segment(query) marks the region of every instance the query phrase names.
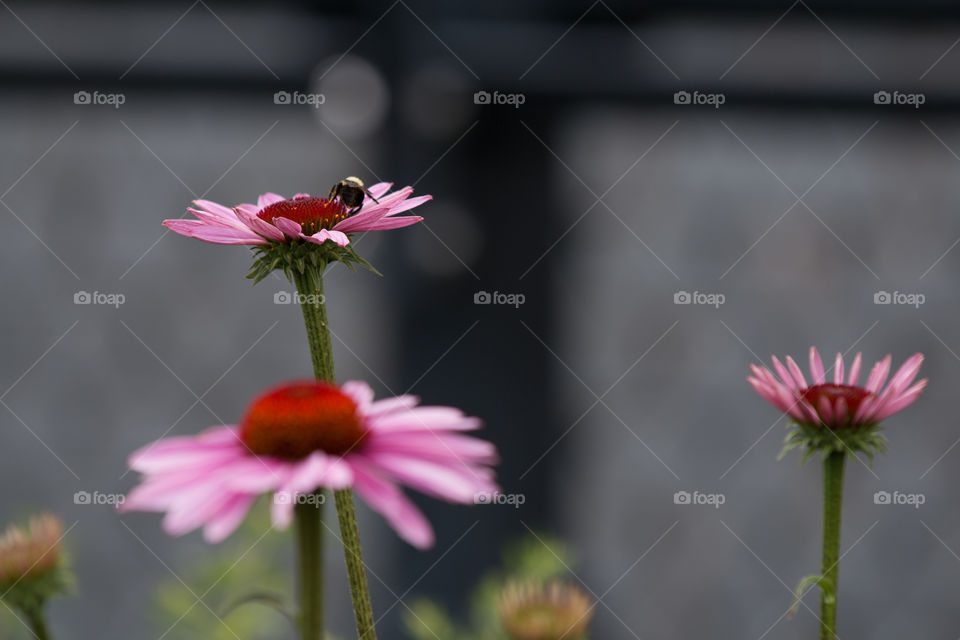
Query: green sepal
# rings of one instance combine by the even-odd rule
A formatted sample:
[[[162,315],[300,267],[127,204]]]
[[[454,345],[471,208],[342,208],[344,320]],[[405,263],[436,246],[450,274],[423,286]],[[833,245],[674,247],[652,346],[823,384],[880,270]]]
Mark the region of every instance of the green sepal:
[[[790,451],[797,448],[804,449],[800,464],[805,463],[818,452],[824,458],[833,452],[854,453],[863,452],[871,465],[876,454],[886,452],[888,439],[881,433],[883,427],[878,424],[855,427],[846,427],[833,429],[823,426],[794,422],[789,425],[789,431],[777,459],[781,459]]]
[[[293,613],[292,608],[283,596],[269,592],[254,592],[230,601],[227,605],[222,608],[219,617],[224,618],[237,609],[247,604],[257,603],[273,609],[288,619],[295,629],[297,626],[296,615]]]
[[[56,566],[37,575],[26,576],[11,585],[0,585],[0,594],[2,594],[2,601],[12,608],[22,611],[28,617],[41,616],[46,603],[52,597],[68,593],[73,585],[72,575],[66,565],[61,553],[61,557]]]
[[[295,273],[306,275],[315,288],[319,289],[322,276],[328,265],[335,262],[341,262],[352,271],[356,271],[356,264],[378,275],[382,275],[376,268],[358,254],[352,244],[342,247],[330,240],[320,245],[302,240],[295,240],[288,242],[272,242],[266,245],[254,246],[253,251],[256,257],[247,276],[257,284],[276,270],[281,270],[291,282]]]

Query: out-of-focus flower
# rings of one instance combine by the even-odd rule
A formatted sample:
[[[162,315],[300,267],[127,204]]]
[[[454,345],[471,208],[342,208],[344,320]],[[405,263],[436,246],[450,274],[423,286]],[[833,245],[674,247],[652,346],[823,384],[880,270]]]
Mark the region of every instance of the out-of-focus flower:
[[[5,591],[15,584],[46,576],[57,568],[60,557],[59,543],[63,533],[62,523],[54,516],[45,514],[31,519],[26,527],[15,525],[8,527],[0,538],[0,592]]]
[[[594,606],[586,595],[577,587],[559,582],[552,582],[546,585],[532,582],[509,584],[500,596],[499,611],[502,625],[513,640],[579,640],[583,638],[592,617]]]
[[[927,385],[927,378],[913,384],[923,361],[923,355],[918,353],[907,359],[884,387],[892,367],[890,354],[874,365],[865,384],[859,385],[862,356],[858,352],[846,373],[842,354],[837,353],[830,382],[818,351],[812,346],[809,353],[811,382],[807,382],[800,368],[790,356],[786,357],[786,367],[774,356],[772,360],[776,375],[766,368],[750,364],[753,375],[746,379],[762,397],[789,416],[798,428],[787,440],[787,449],[805,444],[811,450],[859,450],[870,454],[884,448],[885,439],[877,432],[880,422],[912,404]]]
[[[24,623],[28,625],[35,636],[42,639],[47,637],[44,609],[48,599],[66,591],[70,583],[70,578],[64,566],[63,555],[60,544],[64,534],[60,520],[53,515],[45,514],[31,518],[26,526],[10,525],[0,537],[0,597],[7,606],[16,610]]]
[[[375,401],[372,389],[364,382],[348,382],[339,387],[322,382],[308,381],[280,385],[255,399],[240,426],[218,426],[198,435],[165,439],[132,453],[128,464],[144,475],[144,482],[129,494],[120,509],[165,512],[164,526],[169,534],[180,535],[202,526],[207,541],[220,542],[236,529],[259,494],[272,492],[272,521],[280,529],[291,522],[295,506],[317,500],[317,490],[353,488],[373,509],[383,515],[403,539],[422,549],[434,544],[433,529],[418,508],[400,490],[402,484],[453,503],[472,504],[476,495],[498,490],[491,466],[499,460],[494,445],[462,433],[480,428],[480,420],[451,407],[418,406],[418,398],[407,395]]]

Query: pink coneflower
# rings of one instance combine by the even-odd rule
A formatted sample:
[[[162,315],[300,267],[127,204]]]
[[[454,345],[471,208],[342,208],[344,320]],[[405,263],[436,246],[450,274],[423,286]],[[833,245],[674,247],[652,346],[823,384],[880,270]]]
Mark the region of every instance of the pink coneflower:
[[[419,509],[401,492],[400,483],[451,503],[473,503],[477,494],[498,490],[491,465],[498,461],[494,445],[462,433],[480,428],[480,420],[451,407],[417,406],[418,398],[408,395],[375,401],[372,389],[364,382],[348,382],[339,387],[317,381],[286,383],[256,398],[239,426],[218,426],[198,435],[165,439],[133,453],[129,460],[130,467],[144,474],[144,482],[130,492],[121,510],[165,511],[164,527],[172,535],[181,535],[202,526],[208,542],[220,542],[236,529],[259,494],[273,492],[272,519],[275,526],[285,528],[292,519],[295,504],[319,490],[352,488],[376,511],[382,514],[404,540],[419,548],[428,548],[435,542],[432,528]]]
[[[16,584],[44,576],[55,570],[60,559],[60,541],[63,535],[63,528],[59,519],[49,513],[30,519],[27,527],[14,525],[7,528],[0,538],[0,589],[6,591]]]
[[[752,375],[746,379],[762,397],[792,418],[797,424],[810,427],[826,427],[833,430],[862,428],[874,426],[913,403],[929,381],[924,379],[910,386],[917,375],[923,360],[923,355],[918,353],[909,358],[883,388],[892,367],[890,354],[874,365],[864,386],[858,384],[862,357],[858,352],[846,377],[842,354],[837,354],[832,375],[833,381],[829,382],[820,356],[815,347],[811,347],[809,356],[811,380],[809,385],[799,366],[788,355],[785,366],[774,356],[772,361],[779,378],[768,369],[751,364]]]
[[[60,545],[64,533],[61,521],[53,515],[44,514],[30,519],[27,526],[11,525],[0,536],[0,600],[7,610],[16,610],[15,616],[30,629],[32,638],[44,640],[50,637],[45,619],[46,602],[52,597],[64,593],[72,582],[63,562],[63,555]]]
[[[429,195],[410,198],[412,187],[405,187],[388,194],[392,183],[383,182],[371,186],[368,191],[374,198],[366,197],[359,209],[350,209],[337,198],[329,199],[299,193],[288,199],[272,192],[259,196],[257,204],[240,204],[231,208],[206,200],[194,200],[195,208],[187,208],[197,220],[173,219],[164,221],[164,225],[179,234],[218,244],[241,245],[265,245],[301,240],[320,245],[330,240],[342,247],[349,244],[348,233],[401,228],[419,222],[424,218],[417,216],[395,216],[399,213],[412,209],[433,198]]]
[[[581,640],[587,631],[595,606],[577,586],[556,582],[545,584],[527,582],[509,584],[499,596],[498,609],[502,625],[512,640]]]
[[[908,358],[886,385],[891,368],[890,354],[874,365],[864,385],[859,385],[862,356],[858,352],[847,373],[842,354],[837,354],[832,372],[832,382],[828,382],[828,373],[816,348],[811,347],[809,355],[811,380],[809,384],[799,366],[788,355],[785,366],[774,356],[772,360],[777,376],[765,367],[751,366],[752,375],[746,379],[762,397],[792,418],[792,428],[786,438],[780,457],[795,448],[803,449],[803,462],[819,452],[823,463],[823,541],[821,571],[802,580],[797,590],[798,601],[811,584],[821,588],[820,639],[835,638],[838,595],[838,566],[840,559],[841,516],[843,499],[843,480],[846,457],[862,452],[872,461],[874,454],[886,450],[886,439],[880,431],[882,421],[913,403],[928,383],[926,379],[913,384],[923,361],[923,355],[918,353]]]

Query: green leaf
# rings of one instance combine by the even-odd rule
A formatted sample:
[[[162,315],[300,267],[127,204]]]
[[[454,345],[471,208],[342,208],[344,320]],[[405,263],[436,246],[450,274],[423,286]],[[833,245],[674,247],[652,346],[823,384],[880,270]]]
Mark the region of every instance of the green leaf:
[[[254,603],[263,605],[276,611],[288,619],[296,629],[296,617],[291,607],[281,595],[269,592],[254,592],[238,598],[229,602],[222,610],[219,617],[224,618],[237,609],[245,605]]]
[[[791,618],[796,612],[804,596],[811,587],[815,586],[819,586],[824,594],[824,601],[832,604],[835,600],[834,591],[832,581],[822,575],[816,574],[806,576],[800,581],[795,591],[795,598],[793,603],[788,612],[788,618]]]

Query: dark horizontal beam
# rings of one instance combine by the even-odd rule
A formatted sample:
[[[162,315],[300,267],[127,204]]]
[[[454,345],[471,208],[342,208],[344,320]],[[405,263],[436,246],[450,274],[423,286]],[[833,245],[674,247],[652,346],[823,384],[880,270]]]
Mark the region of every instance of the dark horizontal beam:
[[[738,3],[743,19],[725,11],[722,19],[709,19],[706,13],[719,2],[684,2],[643,4],[644,19],[634,19],[626,3],[604,0],[617,15],[597,4],[577,27],[564,35],[585,8],[568,2],[518,3],[517,14],[542,5],[539,19],[464,19],[462,15],[502,3],[447,3],[404,0],[416,14],[397,4],[366,39],[356,40],[384,11],[382,3],[334,4],[333,8],[301,2],[276,3],[268,9],[250,3],[208,4],[235,31],[232,35],[200,5],[180,20],[157,48],[146,49],[180,13],[167,11],[163,2],[144,5],[153,12],[113,12],[107,4],[72,5],[68,12],[79,34],[65,35],[56,20],[33,5],[14,5],[71,67],[79,81],[14,20],[0,21],[0,84],[5,92],[51,90],[69,96],[76,90],[140,93],[154,90],[268,95],[279,89],[305,88],[320,61],[334,59],[347,49],[382,66],[395,92],[409,90],[403,83],[421,69],[440,63],[460,75],[462,90],[495,90],[525,93],[528,107],[549,101],[551,105],[603,100],[669,108],[674,90],[724,93],[726,106],[870,109],[874,90],[925,93],[924,110],[958,110],[960,89],[953,80],[960,74],[960,48],[944,56],[960,31],[960,2],[954,24],[931,19],[928,12],[919,27],[884,22],[876,11],[855,20],[831,19],[832,34],[802,5],[796,5],[754,51],[751,45],[780,15],[755,3]],[[856,2],[808,5],[824,17],[821,9],[858,6]],[[554,17],[575,6],[581,11],[570,19]],[[432,35],[415,19],[426,16]],[[930,2],[900,6],[951,5]],[[845,49],[849,43],[862,61]],[[661,65],[647,45],[665,62]]]
[[[488,19],[506,21],[554,22],[561,26],[574,22],[593,4],[595,0],[486,0],[482,2],[452,2],[448,0],[403,0],[424,18],[441,19]],[[901,24],[905,21],[919,23],[947,20],[960,20],[960,3],[945,0],[804,0],[809,7],[824,18],[854,19],[863,22]],[[716,15],[733,18],[776,16],[787,10],[796,0],[773,2],[769,0],[647,0],[641,3],[634,0],[602,0],[624,21],[640,21],[656,17],[698,14],[711,16]],[[297,11],[313,16],[346,20],[356,19],[372,21],[393,4],[395,0],[328,0],[320,3],[315,0],[276,0],[266,5],[258,0],[234,0],[228,6],[256,10],[266,7]],[[584,20],[614,23],[617,19],[598,5]],[[137,3],[142,7],[184,7],[180,0],[165,0]],[[107,11],[121,3],[112,2],[87,2],[88,7]],[[215,9],[227,4],[214,0],[206,0]],[[53,7],[58,3],[46,3]]]

